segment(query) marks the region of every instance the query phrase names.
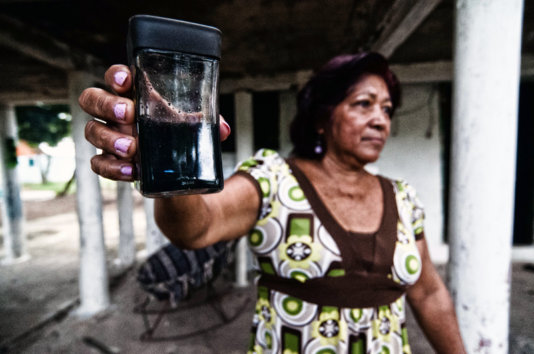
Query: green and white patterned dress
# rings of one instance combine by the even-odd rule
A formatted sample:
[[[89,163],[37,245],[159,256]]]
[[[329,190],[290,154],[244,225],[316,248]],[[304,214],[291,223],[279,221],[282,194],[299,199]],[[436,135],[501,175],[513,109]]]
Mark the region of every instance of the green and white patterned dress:
[[[405,290],[418,280],[421,270],[421,259],[416,246],[416,240],[422,238],[424,213],[413,188],[403,181],[394,181],[378,176],[384,193],[384,214],[378,231],[373,234],[362,234],[344,230],[329,212],[306,177],[291,160],[284,160],[274,150],[261,149],[254,157],[239,164],[236,173],[246,176],[254,182],[261,196],[261,205],[257,223],[248,236],[249,246],[255,256],[255,265],[258,271],[258,296],[253,323],[249,353],[284,353],[410,353],[405,324]]]

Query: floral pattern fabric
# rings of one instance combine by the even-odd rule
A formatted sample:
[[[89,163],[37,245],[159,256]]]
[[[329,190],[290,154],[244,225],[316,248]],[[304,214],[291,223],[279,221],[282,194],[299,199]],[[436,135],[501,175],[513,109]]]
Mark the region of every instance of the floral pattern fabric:
[[[405,324],[405,299],[404,294],[391,303],[362,308],[351,308],[335,306],[322,306],[260,285],[253,322],[249,353],[323,353],[410,353]],[[273,150],[261,149],[252,158],[239,164],[236,170],[247,174],[256,180],[262,196],[260,212],[257,223],[248,236],[249,246],[255,257],[254,264],[260,275],[270,275],[278,277],[295,279],[304,284],[311,279],[341,276],[346,271],[338,266],[342,261],[342,254],[337,243],[316,214],[287,162]],[[410,286],[416,282],[421,272],[421,260],[415,241],[423,235],[423,210],[413,188],[403,181],[392,181],[398,215],[396,241],[389,273],[383,275],[403,286]]]

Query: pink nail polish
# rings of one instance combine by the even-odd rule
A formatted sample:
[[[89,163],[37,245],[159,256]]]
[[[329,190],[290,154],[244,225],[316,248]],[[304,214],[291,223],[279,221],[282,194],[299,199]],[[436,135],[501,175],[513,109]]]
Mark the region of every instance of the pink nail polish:
[[[122,166],[120,169],[121,174],[125,175],[126,176],[131,176],[132,174],[132,167],[130,166]]]
[[[124,103],[119,103],[115,105],[113,109],[115,115],[117,119],[124,119],[126,110],[126,104]]]
[[[117,85],[122,86],[124,83],[128,75],[126,72],[120,71],[114,74],[114,80]]]
[[[229,124],[225,121],[221,120],[221,124],[223,124],[228,132],[229,133],[231,132],[231,128]]]
[[[120,138],[115,141],[114,146],[116,150],[122,153],[127,153],[128,149],[131,144],[131,141],[128,139],[124,138]]]

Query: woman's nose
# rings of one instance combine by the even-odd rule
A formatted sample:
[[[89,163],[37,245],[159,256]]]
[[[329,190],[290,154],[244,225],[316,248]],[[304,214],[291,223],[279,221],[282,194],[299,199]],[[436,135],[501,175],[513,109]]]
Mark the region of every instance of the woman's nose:
[[[385,128],[387,125],[390,119],[388,114],[386,113],[381,105],[375,105],[372,113],[371,124],[374,127],[381,130]]]

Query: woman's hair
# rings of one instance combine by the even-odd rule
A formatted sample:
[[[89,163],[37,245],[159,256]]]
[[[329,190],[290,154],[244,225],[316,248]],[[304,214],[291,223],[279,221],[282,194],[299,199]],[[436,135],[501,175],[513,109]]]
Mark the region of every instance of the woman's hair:
[[[400,104],[400,88],[398,80],[394,73],[390,70],[387,60],[380,54],[371,52],[364,52],[351,55],[341,55],[334,57],[318,70],[314,74],[299,92],[297,98],[297,113],[290,127],[290,137],[294,146],[292,154],[299,157],[319,159],[324,155],[325,146],[322,147],[322,152],[318,153],[315,150],[320,137],[317,131],[320,127],[324,127],[329,120],[335,107],[347,97],[353,87],[364,74],[375,74],[383,78],[387,86],[392,103],[392,116],[395,110]]]

